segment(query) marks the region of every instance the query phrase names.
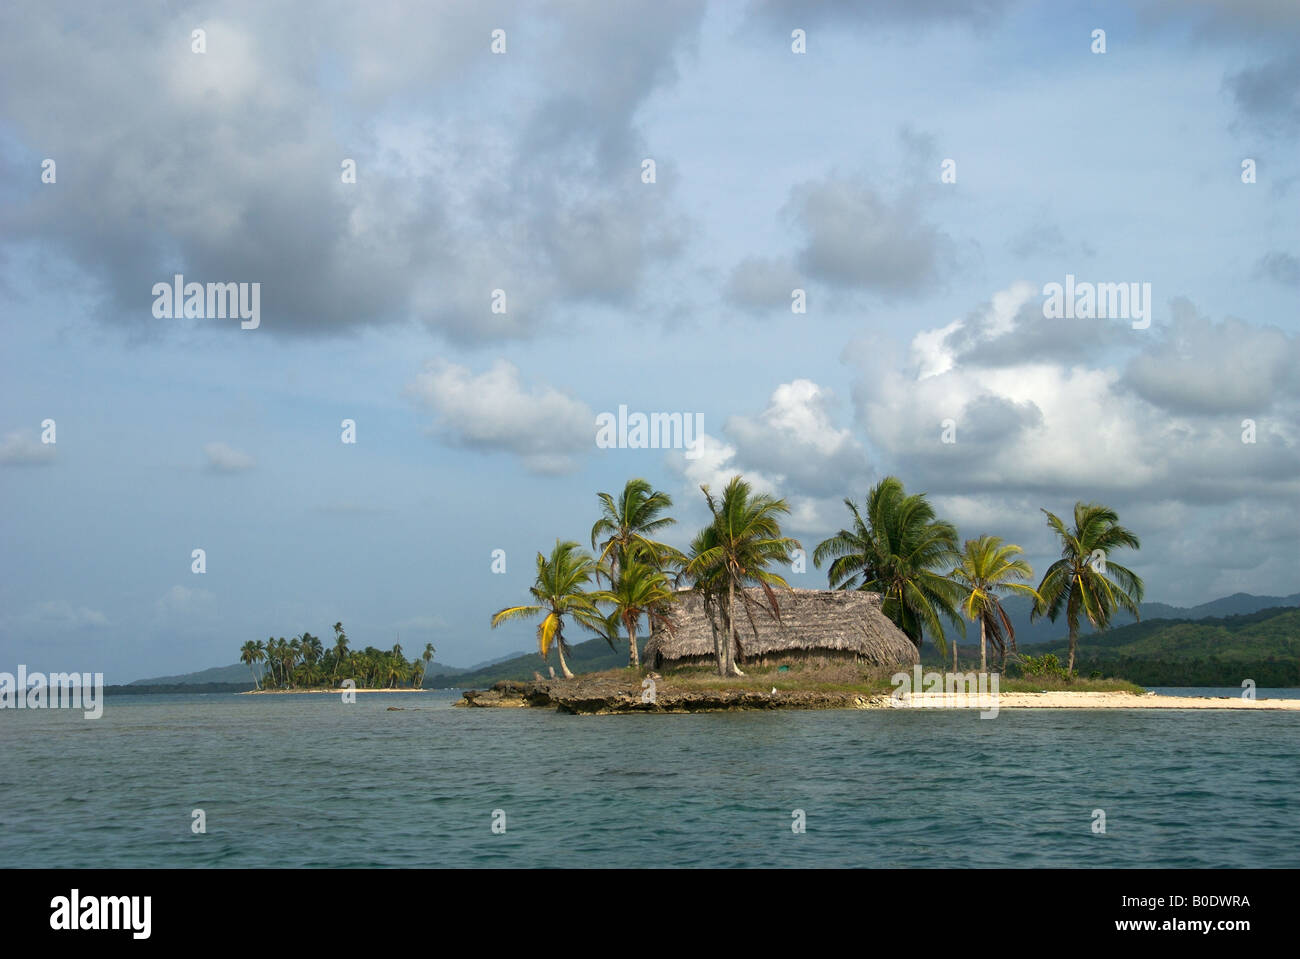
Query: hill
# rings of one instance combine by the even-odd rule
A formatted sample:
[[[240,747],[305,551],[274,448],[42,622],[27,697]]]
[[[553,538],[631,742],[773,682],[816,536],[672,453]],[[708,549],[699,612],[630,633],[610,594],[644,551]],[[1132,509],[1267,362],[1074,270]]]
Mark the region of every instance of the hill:
[[[1124,626],[1079,639],[1077,671],[1086,677],[1096,670],[1106,676],[1119,676],[1145,686],[1239,686],[1244,679],[1252,679],[1260,687],[1300,686],[1300,608],[1280,607],[1240,615],[1192,620],[1157,619]],[[1054,653],[1064,662],[1068,643],[1060,641],[1034,647],[1033,655]]]
[[[536,651],[516,656],[478,670],[439,675],[431,673],[425,684],[437,688],[454,688],[485,687],[502,680],[531,680],[535,671],[545,677],[549,677],[548,666],[556,665],[554,658],[548,664]],[[594,639],[573,645],[570,654],[566,657],[571,671],[576,674],[598,672],[627,665],[628,655],[626,646],[621,644],[613,651],[603,639]],[[639,648],[645,644],[638,642]]]
[[[1196,620],[1252,614],[1266,609],[1282,607],[1300,607],[1300,593],[1282,597],[1260,596],[1244,593],[1237,593],[1192,607],[1181,607],[1155,602],[1139,604],[1142,622],[1160,619]],[[1027,646],[1064,640],[1068,631],[1062,618],[1055,623],[1044,619],[1035,622],[1030,621],[1031,600],[1013,596],[1002,603],[1014,625],[1018,646]],[[1113,621],[1112,629],[1130,625],[1135,621],[1131,614],[1119,610]],[[1091,627],[1081,626],[1080,636],[1093,634]]]

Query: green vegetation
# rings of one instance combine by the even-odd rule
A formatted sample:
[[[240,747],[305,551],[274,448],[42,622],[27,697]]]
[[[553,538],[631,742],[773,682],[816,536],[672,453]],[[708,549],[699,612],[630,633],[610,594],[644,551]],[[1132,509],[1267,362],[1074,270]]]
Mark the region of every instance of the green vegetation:
[[[818,568],[829,559],[828,577],[831,588],[872,590],[881,594],[883,612],[920,648],[925,631],[931,635],[942,656],[947,654],[943,619],[965,635],[965,625],[957,611],[962,587],[944,572],[959,560],[957,530],[952,524],[938,519],[925,494],[907,494],[901,481],[890,475],[869,490],[865,505],[865,517],[848,497],[844,501],[853,518],[852,529],[844,529],[818,546],[813,557]]]
[[[789,564],[800,543],[782,535],[777,516],[789,514],[789,508],[785,501],[766,494],[754,494],[749,484],[736,475],[727,484],[720,499],[714,499],[707,486],[701,486],[714,521],[694,541],[686,572],[703,595],[712,623],[715,613],[719,625],[714,631],[715,658],[719,676],[743,676],[736,662],[741,654],[740,639],[732,615],[737,594],[742,600],[748,617],[752,618],[755,609],[779,619],[779,602],[771,586],[790,588],[784,578],[768,569],[775,562]],[[766,603],[753,599],[744,589],[752,584],[762,588]]]
[[[1095,630],[1106,630],[1116,609],[1123,608],[1140,620],[1139,604],[1144,592],[1143,581],[1128,569],[1113,562],[1109,556],[1116,548],[1140,548],[1139,538],[1119,524],[1116,512],[1099,504],[1078,502],[1074,509],[1074,527],[1068,530],[1060,518],[1044,509],[1049,527],[1055,532],[1062,545],[1061,558],[1047,570],[1037,590],[1040,597],[1032,616],[1046,615],[1054,622],[1063,611],[1069,631],[1067,673],[1073,675],[1081,611]]]
[[[988,670],[988,644],[994,645],[1000,672],[1018,655],[1013,624],[1001,600],[1010,595],[1032,599],[1032,618],[1065,616],[1069,632],[1069,659],[1064,672],[1072,680],[1080,621],[1104,631],[1117,608],[1137,613],[1144,586],[1136,574],[1108,560],[1112,550],[1139,547],[1138,538],[1119,524],[1116,512],[1098,504],[1076,503],[1072,531],[1050,512],[1042,510],[1062,544],[1062,559],[1051,566],[1036,590],[1027,583],[1033,575],[1020,547],[986,533],[959,545],[956,526],[939,518],[924,493],[908,494],[899,478],[888,476],[871,488],[861,509],[846,497],[852,523],[817,546],[812,559],[818,568],[827,563],[829,587],[879,592],[882,612],[920,648],[928,632],[941,656],[947,656],[946,624],[965,636],[966,619],[980,624],[980,671]],[[732,620],[738,598],[752,629],[755,615],[780,619],[780,590],[790,586],[775,569],[792,561],[801,544],[782,533],[780,521],[791,512],[785,500],[756,492],[739,476],[733,476],[718,498],[701,486],[712,521],[695,535],[686,554],[653,538],[676,521],[666,514],[673,500],[640,477],[628,481],[619,496],[598,492],[599,514],[590,532],[591,554],[574,541],[557,540],[549,558],[539,552],[531,604],[505,607],[491,617],[492,628],[512,619],[542,617],[537,629],[538,649],[544,662],[554,646],[564,677],[574,677],[568,663],[573,651],[564,633],[566,618],[603,640],[612,649],[626,636],[629,669],[639,665],[638,635],[640,623],[669,625],[675,584],[685,582],[699,595],[713,633],[716,675],[741,678],[744,653],[741,624]],[[958,646],[953,640],[953,668],[958,669]]]
[[[1196,620],[1155,620],[1118,627],[1091,639],[1092,651],[1077,662],[1078,673],[1098,672],[1107,676],[1121,676],[1146,686],[1239,686],[1244,679],[1252,679],[1260,687],[1300,686],[1300,609],[1283,606],[1246,615]],[[1038,647],[1046,653],[1061,653],[1067,645],[1060,641]]]
[[[334,624],[335,644],[326,651],[319,638],[306,632],[287,641],[283,638],[244,642],[239,660],[248,665],[257,689],[296,690],[319,688],[336,688],[343,680],[352,679],[358,688],[422,688],[425,671],[435,652],[432,644],[427,644],[422,659],[407,661],[398,642],[390,652],[368,647],[360,652],[350,652],[348,639],[341,623]],[[265,663],[265,669],[259,673],[254,666]]]
[[[541,655],[544,660],[553,644],[557,650],[560,667],[565,678],[574,678],[564,658],[569,648],[563,633],[564,617],[568,616],[606,638],[612,648],[614,643],[608,633],[608,626],[595,604],[595,598],[584,590],[598,571],[595,561],[577,542],[569,541],[562,542],[558,539],[549,559],[539,552],[536,558],[537,570],[535,584],[530,590],[537,604],[508,607],[499,611],[492,617],[491,625],[494,629],[504,621],[541,615],[543,619],[536,630]]]
[[[1016,580],[1029,580],[1033,574],[1032,568],[1018,556],[1023,552],[1019,546],[1003,543],[999,537],[985,535],[966,542],[962,559],[950,575],[962,588],[965,594],[961,607],[965,616],[980,624],[980,671],[987,671],[987,640],[991,639],[1000,654],[999,671],[1004,672],[1008,647],[1016,653],[1014,628],[1000,601],[999,594],[1005,592],[1018,592],[1029,595],[1038,603],[1042,597],[1032,588]],[[957,668],[954,643],[954,671]]]

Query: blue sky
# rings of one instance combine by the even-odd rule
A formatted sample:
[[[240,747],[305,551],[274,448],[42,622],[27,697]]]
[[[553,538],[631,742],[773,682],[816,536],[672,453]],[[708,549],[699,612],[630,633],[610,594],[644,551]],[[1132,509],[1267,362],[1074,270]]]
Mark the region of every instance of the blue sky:
[[[109,683],[232,662],[242,641],[347,626],[355,645],[437,645],[439,661],[465,665],[533,645],[527,623],[489,631],[489,614],[526,596],[535,554],[559,537],[588,540],[597,492],[643,475],[676,498],[680,544],[704,521],[699,485],[738,473],[791,501],[790,532],[811,547],[843,523],[843,502],[891,472],[930,497],[967,537],[990,531],[1022,544],[1037,569],[1054,557],[1039,507],[1065,512],[1079,499],[1110,503],[1144,543],[1128,563],[1147,580],[1147,598],[1188,605],[1236,591],[1291,594],[1297,586],[1300,237],[1294,208],[1300,193],[1300,10],[1288,3],[929,3],[863,5],[747,3],[385,5],[375,9],[143,3],[110,14],[71,4],[7,4],[0,22],[0,308],[7,346],[0,354],[0,663],[105,672]],[[151,287],[179,271],[189,280],[262,283],[262,323],[153,317]],[[595,447],[593,417],[618,408],[703,414],[704,455]],[[1151,283],[1151,322],[1045,319],[1042,287],[1069,274],[1082,281]],[[806,290],[808,313],[790,312],[793,287]],[[342,419],[357,421],[356,445],[340,442]],[[507,573],[490,573],[491,550],[506,550]],[[357,161],[357,183],[340,182],[342,159]],[[192,549],[206,550],[207,572],[191,573]],[[496,288],[507,291],[507,314],[488,308]],[[943,419],[955,421],[957,443],[939,442]],[[57,161],[56,182],[41,183],[42,159]],[[44,419],[56,420],[57,443],[40,442]],[[807,53],[791,52],[792,30],[806,31]],[[944,159],[956,161],[956,183],[939,181]],[[643,159],[656,160],[656,183],[641,182]],[[206,30],[206,53],[191,51],[193,29]],[[489,49],[496,28],[507,31],[504,55]],[[1106,30],[1106,53],[1091,52],[1095,28]],[[1241,182],[1244,159],[1256,161],[1256,183]],[[1240,441],[1245,418],[1256,422],[1256,443]],[[812,567],[794,585],[824,585]]]

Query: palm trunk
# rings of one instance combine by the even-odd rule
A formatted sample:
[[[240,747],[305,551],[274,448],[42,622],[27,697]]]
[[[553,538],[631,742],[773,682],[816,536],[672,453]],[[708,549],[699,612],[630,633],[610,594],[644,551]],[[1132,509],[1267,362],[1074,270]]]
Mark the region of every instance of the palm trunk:
[[[1069,634],[1067,677],[1073,677],[1077,640],[1077,624],[1071,624]]]
[[[955,637],[952,644],[953,654],[953,671],[955,674],[958,670],[958,651],[956,638]]]
[[[986,641],[986,636],[985,623],[982,616],[980,619],[980,649],[981,673],[987,673]]]
[[[562,673],[565,679],[573,679],[574,675],[568,667],[565,659],[562,642],[558,641],[558,636],[556,646]]]
[[[635,620],[633,620],[627,624],[629,636],[629,667],[635,667],[639,666],[639,655],[636,641]]]
[[[743,676],[744,674],[736,665],[734,659],[734,651],[736,643],[736,634],[734,618],[734,581],[729,581],[728,588],[728,611],[724,663],[725,667],[723,675],[730,676]]]

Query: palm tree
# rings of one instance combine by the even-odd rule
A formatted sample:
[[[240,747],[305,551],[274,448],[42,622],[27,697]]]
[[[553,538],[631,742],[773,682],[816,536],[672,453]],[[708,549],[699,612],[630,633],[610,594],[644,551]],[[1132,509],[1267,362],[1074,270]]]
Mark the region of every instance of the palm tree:
[[[349,640],[345,633],[341,622],[336,622],[333,627],[336,637],[336,641],[333,648],[335,655],[334,680],[335,685],[337,685],[337,675],[338,669],[347,655]]]
[[[699,558],[717,546],[716,530],[711,525],[701,530],[691,542],[684,572],[695,571],[692,589],[700,594],[704,613],[710,626],[713,640],[715,665],[720,675],[724,674],[725,666],[718,612],[726,592],[726,586],[721,565],[706,569]]]
[[[259,643],[250,640],[245,642],[241,648],[240,660],[248,665],[255,682],[255,688],[260,689],[260,682],[253,668],[253,664],[261,660],[262,656]]]
[[[1004,544],[1000,537],[985,535],[965,542],[961,559],[950,575],[962,588],[965,595],[960,608],[967,619],[980,622],[980,672],[987,672],[987,639],[991,638],[1000,655],[999,671],[1004,671],[1008,645],[1016,652],[1014,628],[1000,601],[1000,593],[1011,591],[1028,595],[1037,603],[1041,598],[1031,586],[1016,580],[1031,580],[1033,572],[1028,563],[1018,557],[1023,551],[1018,545]],[[956,645],[954,641],[954,671],[956,671]]]
[[[505,608],[494,614],[491,620],[492,629],[509,620],[542,615],[543,619],[536,630],[541,655],[545,660],[552,645],[557,648],[562,673],[566,679],[574,678],[565,659],[567,644],[563,634],[564,616],[571,616],[577,622],[604,636],[607,625],[589,595],[584,589],[596,573],[596,562],[577,542],[557,540],[549,559],[539,552],[536,559],[537,569],[535,584],[529,590],[537,603]]]
[[[755,606],[779,621],[779,604],[771,586],[790,587],[783,578],[767,569],[772,562],[790,563],[792,551],[801,547],[798,541],[781,535],[778,516],[790,513],[786,501],[764,494],[753,494],[750,485],[737,475],[731,478],[719,499],[713,497],[707,485],[701,486],[713,519],[709,536],[696,536],[694,553],[686,573],[718,597],[723,637],[720,675],[744,676],[735,661],[743,655],[734,618],[737,595],[754,632],[753,610]],[[759,585],[768,602],[766,606],[751,597],[745,588],[752,584]]]
[[[953,624],[964,637],[965,627],[956,607],[960,600],[960,586],[936,570],[948,568],[959,559],[957,529],[949,522],[938,520],[924,493],[907,495],[901,481],[889,475],[867,492],[865,517],[849,498],[844,499],[853,519],[852,529],[843,529],[817,546],[813,559],[818,569],[829,559],[828,579],[831,588],[868,590],[882,593],[882,610],[920,649],[925,631],[931,634],[941,655],[946,655],[946,638],[941,618]]]
[[[432,643],[427,643],[422,655],[424,665],[421,671],[421,680],[420,685],[422,686],[424,676],[427,672],[428,667],[436,654],[436,650]]]
[[[612,583],[623,564],[638,556],[661,571],[674,562],[680,562],[684,559],[678,550],[649,538],[652,534],[675,523],[673,518],[661,515],[673,502],[668,494],[654,490],[649,482],[639,477],[628,481],[616,502],[609,493],[597,493],[601,506],[601,516],[591,530],[591,545],[598,564],[604,564],[597,574],[606,574]],[[605,540],[598,545],[601,536]]]
[[[1074,508],[1074,528],[1067,529],[1061,519],[1044,509],[1048,524],[1062,544],[1061,558],[1048,568],[1037,590],[1040,600],[1031,614],[1031,620],[1045,614],[1053,623],[1064,609],[1069,632],[1067,675],[1073,675],[1081,611],[1096,631],[1107,628],[1116,609],[1123,608],[1140,619],[1139,605],[1144,595],[1144,584],[1138,576],[1126,568],[1110,561],[1110,552],[1120,548],[1140,549],[1138,537],[1118,523],[1117,513],[1105,505],[1077,502]]]
[[[617,624],[621,624],[627,632],[629,648],[629,667],[639,666],[639,657],[636,639],[638,622],[642,614],[646,616],[650,628],[657,624],[669,625],[667,610],[674,597],[673,590],[664,573],[647,562],[635,557],[627,561],[611,576],[612,585],[610,590],[592,594],[594,601],[611,603],[614,608],[607,622],[613,627],[613,633],[617,634]],[[606,634],[606,639],[612,644],[612,637]]]

